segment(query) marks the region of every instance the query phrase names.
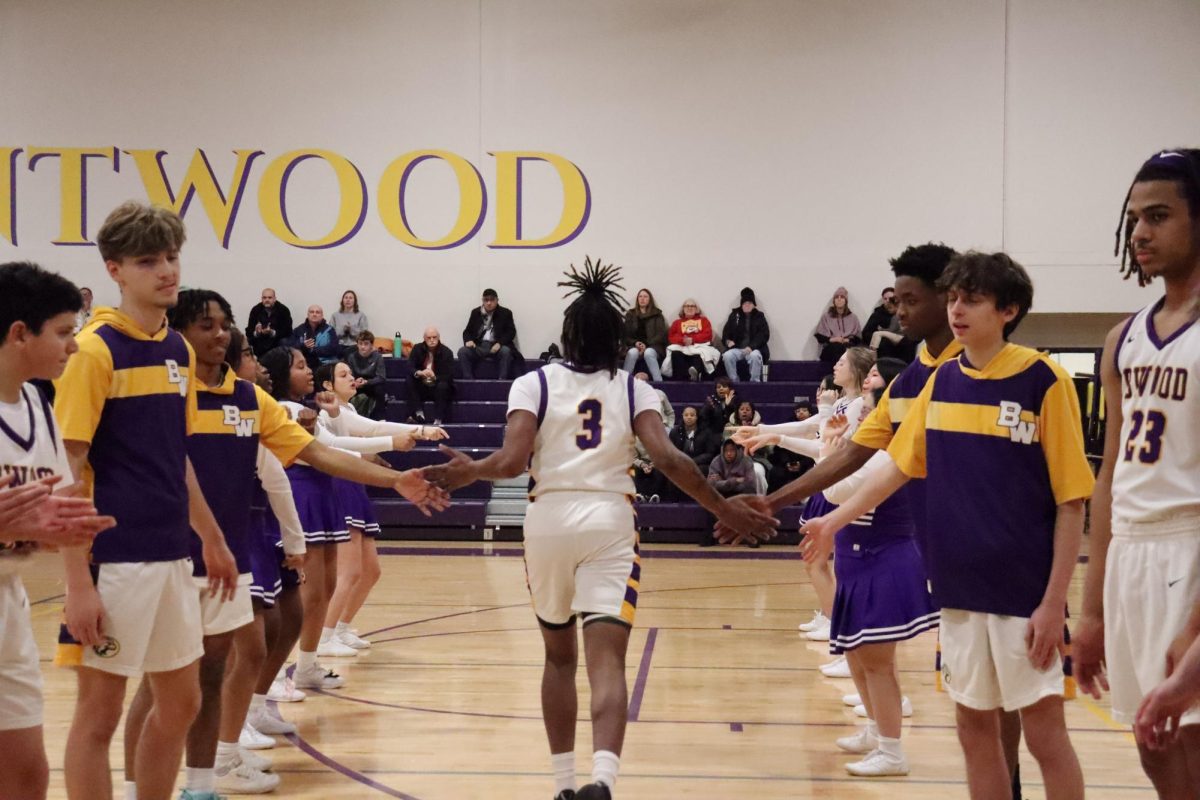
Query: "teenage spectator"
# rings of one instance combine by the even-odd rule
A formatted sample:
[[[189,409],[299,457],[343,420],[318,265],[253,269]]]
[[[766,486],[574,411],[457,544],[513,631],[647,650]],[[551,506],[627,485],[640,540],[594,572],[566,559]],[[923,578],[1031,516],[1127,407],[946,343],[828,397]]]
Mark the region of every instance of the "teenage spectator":
[[[869,342],[876,330],[888,330],[894,320],[896,308],[895,303],[895,292],[894,287],[889,286],[882,291],[881,298],[873,310],[863,328],[861,335],[863,340]]]
[[[670,358],[664,365],[664,374],[680,380],[689,378],[693,381],[700,381],[700,375],[713,375],[720,353],[712,344],[713,336],[711,322],[704,314],[694,299],[688,298],[682,305],[677,318],[672,324],[668,336],[669,344],[667,348]]]
[[[639,357],[643,359],[652,379],[657,382],[663,380],[660,366],[666,351],[668,330],[662,311],[658,308],[651,292],[643,287],[637,294],[635,307],[626,310],[624,325],[624,345],[627,349],[624,355],[624,370],[632,372]]]
[[[83,304],[80,310],[76,314],[74,333],[78,333],[91,319],[92,313],[93,294],[91,289],[87,287],[81,287],[79,291],[82,297]]]
[[[481,306],[472,309],[468,322],[463,332],[464,345],[459,351],[458,356],[464,378],[470,379],[474,378],[474,367],[480,360],[497,359],[499,364],[499,378],[506,381],[516,376],[513,367],[514,358],[517,353],[515,345],[516,331],[512,311],[498,304],[498,296],[494,289],[487,288],[483,292]]]
[[[770,458],[771,467],[768,472],[768,493],[772,493],[798,478],[813,467],[815,463],[813,459],[793,452],[781,447],[775,447]]]
[[[246,334],[257,357],[282,344],[292,331],[293,327],[290,310],[283,304],[277,301],[276,292],[271,288],[264,288],[261,293],[261,302],[253,307],[249,314]]]
[[[658,395],[660,402],[660,410],[664,425],[668,432],[675,426],[675,414],[674,409],[665,391],[655,388],[654,391]],[[638,372],[634,377],[638,380],[649,382],[651,377],[645,372]]]
[[[665,475],[654,467],[652,458],[640,440],[635,438],[635,456],[632,467],[633,477],[636,492],[635,501],[658,503],[667,486],[667,481]]]
[[[382,420],[386,409],[385,400],[386,370],[382,356],[374,347],[374,334],[369,330],[364,329],[357,334],[356,348],[346,359],[357,389],[357,394],[351,399],[351,403],[360,414],[375,420]]]
[[[677,449],[689,456],[701,471],[707,473],[710,464],[720,450],[720,439],[716,433],[699,424],[699,414],[695,406],[687,406],[681,412],[678,425],[671,430],[670,439]]]
[[[702,425],[712,431],[718,438],[723,438],[724,430],[731,416],[736,410],[739,400],[736,396],[736,391],[727,375],[716,379],[714,393],[707,398],[702,413]]]
[[[341,297],[338,311],[333,314],[332,325],[339,338],[339,344],[343,350],[343,355],[348,356],[356,347],[359,334],[369,327],[366,315],[359,310],[357,295],[353,290],[346,290]]]
[[[760,382],[763,378],[763,365],[769,361],[769,328],[765,315],[756,307],[756,297],[752,288],[746,287],[741,290],[741,304],[732,310],[723,329],[722,336],[726,349],[723,358],[726,373],[733,382],[740,381],[736,366],[743,361],[748,362],[751,382]]]
[[[793,410],[794,421],[800,422],[810,418],[817,413],[816,403],[810,400],[803,400],[796,403]]]
[[[423,341],[413,346],[408,357],[413,370],[407,381],[408,392],[406,416],[408,422],[415,424],[425,424],[424,403],[430,399],[434,402],[434,425],[440,426],[447,417],[450,403],[454,391],[453,376],[453,355],[449,347],[441,343],[440,334],[437,328],[431,326],[424,331]]]
[[[286,344],[299,350],[303,354],[310,369],[314,370],[322,364],[338,360],[340,353],[340,348],[335,331],[325,320],[322,307],[318,305],[308,306],[305,322],[295,328]]]
[[[861,326],[855,314],[849,309],[847,290],[843,287],[838,287],[833,294],[829,308],[822,315],[814,335],[821,347],[820,360],[830,366],[838,360],[848,347],[861,343]]]
[[[708,474],[708,483],[723,497],[745,494],[760,494],[752,460],[744,454],[741,446],[727,438],[722,445],[720,455],[711,461]],[[711,546],[714,542],[710,526],[705,526],[700,530],[698,542],[702,546]]]
[[[737,404],[735,412],[729,417],[728,423],[723,433],[723,438],[730,438],[740,427],[757,426],[761,423],[761,416],[751,401],[743,400]],[[768,472],[771,467],[770,458],[774,450],[773,446],[768,445],[757,448],[752,454],[747,454],[754,466],[759,494],[765,494],[768,483]]]

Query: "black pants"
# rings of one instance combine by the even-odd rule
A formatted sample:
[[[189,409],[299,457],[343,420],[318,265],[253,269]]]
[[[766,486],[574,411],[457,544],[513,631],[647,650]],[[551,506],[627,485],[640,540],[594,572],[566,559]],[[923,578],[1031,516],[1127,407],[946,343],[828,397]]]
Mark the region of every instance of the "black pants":
[[[701,357],[697,355],[687,355],[677,350],[673,350],[670,354],[672,366],[672,376],[674,380],[689,380],[689,367],[695,367],[700,377],[706,376],[706,372],[704,368],[704,363]]]
[[[634,480],[636,492],[648,498],[652,495],[663,495],[667,484],[665,476],[655,468],[648,474],[644,473],[640,468],[634,467]]]
[[[406,412],[406,418],[411,417],[424,418],[424,403],[431,400],[435,403],[434,420],[447,421],[449,405],[453,391],[453,385],[449,379],[440,379],[431,385],[427,384],[420,378],[410,375],[407,382],[408,394]]]

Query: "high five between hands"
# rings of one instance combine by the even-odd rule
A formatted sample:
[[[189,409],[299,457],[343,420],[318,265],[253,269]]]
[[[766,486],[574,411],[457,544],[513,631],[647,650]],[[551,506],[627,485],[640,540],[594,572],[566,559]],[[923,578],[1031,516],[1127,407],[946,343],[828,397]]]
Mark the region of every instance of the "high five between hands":
[[[61,476],[53,476],[12,488],[14,475],[0,476],[0,541],[7,543],[18,542],[33,542],[49,548],[80,546],[89,544],[97,533],[115,525],[114,517],[99,515],[90,498],[83,496],[80,484],[53,493],[53,486],[61,481]]]

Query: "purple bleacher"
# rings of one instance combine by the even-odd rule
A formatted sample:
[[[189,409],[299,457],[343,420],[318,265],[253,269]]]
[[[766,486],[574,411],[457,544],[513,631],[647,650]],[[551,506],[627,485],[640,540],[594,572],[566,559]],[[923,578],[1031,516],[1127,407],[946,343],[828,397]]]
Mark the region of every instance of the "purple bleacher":
[[[409,502],[398,499],[394,500],[374,500],[375,509],[380,525],[389,533],[382,538],[404,538],[394,530],[408,527],[481,528],[486,524],[487,499],[460,499],[457,495],[450,508],[427,517]]]

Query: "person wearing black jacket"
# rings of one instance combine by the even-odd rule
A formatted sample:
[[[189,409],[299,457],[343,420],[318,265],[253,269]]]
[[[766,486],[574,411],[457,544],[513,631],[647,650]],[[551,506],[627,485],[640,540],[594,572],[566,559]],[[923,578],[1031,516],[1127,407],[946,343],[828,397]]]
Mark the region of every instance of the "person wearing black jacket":
[[[408,392],[406,417],[409,423],[425,424],[424,401],[433,400],[435,407],[434,425],[441,425],[448,415],[449,405],[454,392],[453,375],[453,355],[451,350],[441,342],[439,331],[433,326],[425,330],[422,342],[417,344],[411,349],[409,357],[412,372],[407,381]]]
[[[676,448],[688,455],[702,472],[706,474],[710,463],[720,450],[721,442],[719,434],[699,424],[699,417],[696,407],[689,406],[684,408],[680,416],[680,422],[670,433],[670,439]]]
[[[480,360],[496,358],[499,363],[499,378],[504,381],[516,377],[513,366],[519,355],[515,345],[516,330],[512,312],[498,304],[498,297],[496,291],[490,288],[483,291],[481,306],[472,309],[468,322],[463,332],[464,345],[458,352],[463,378],[474,379],[474,367]]]
[[[357,393],[351,401],[360,414],[376,420],[382,420],[385,414],[386,396],[385,390],[386,380],[386,371],[381,354],[375,350],[373,332],[363,329],[356,338],[356,349],[347,356],[346,361],[355,380]]]
[[[741,290],[741,304],[732,310],[723,328],[722,339],[726,348],[723,359],[727,375],[735,382],[740,380],[737,370],[738,363],[744,361],[748,362],[751,382],[761,382],[763,377],[763,366],[770,358],[768,344],[770,333],[765,315],[757,309],[755,293],[749,286]]]
[[[724,375],[715,380],[715,392],[706,399],[701,414],[701,425],[715,434],[718,438],[718,444],[724,433],[724,429],[728,425],[730,415],[735,412],[740,401],[730,379]]]
[[[261,302],[253,307],[249,313],[248,322],[245,332],[254,352],[257,357],[280,345],[290,334],[293,328],[292,317],[289,309],[277,300],[275,290],[271,288],[264,288],[261,294]]]

